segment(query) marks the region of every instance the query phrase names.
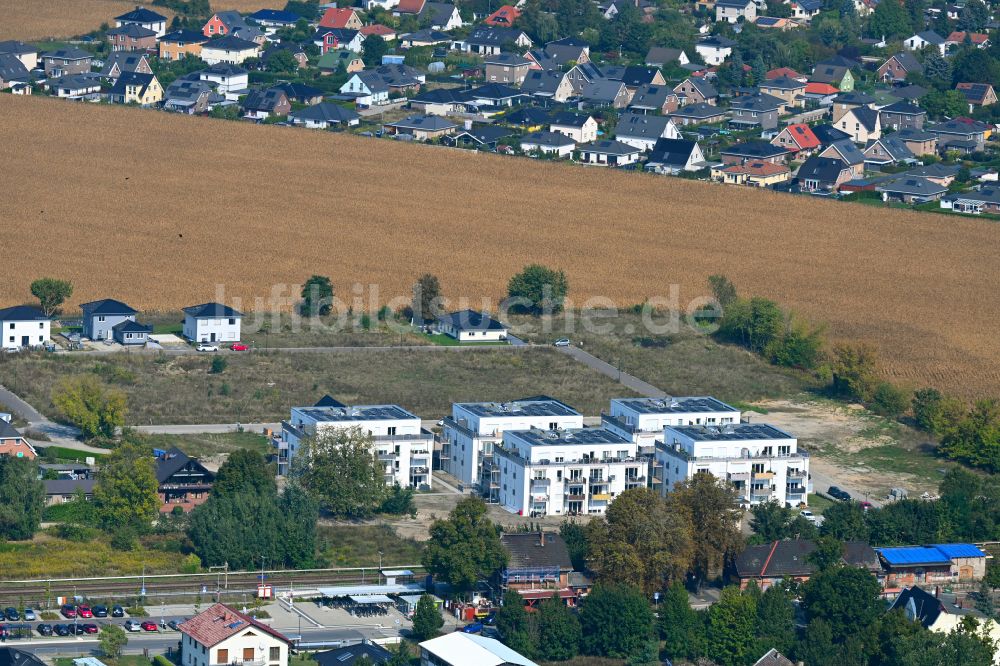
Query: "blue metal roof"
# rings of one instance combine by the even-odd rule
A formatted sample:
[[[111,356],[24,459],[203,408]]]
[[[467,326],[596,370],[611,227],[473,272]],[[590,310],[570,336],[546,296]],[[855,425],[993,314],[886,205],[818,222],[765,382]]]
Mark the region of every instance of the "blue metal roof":
[[[876,549],[889,565],[946,564],[950,564],[950,559],[938,549],[929,547],[897,547],[893,548],[882,548]]]
[[[986,554],[980,549],[974,545],[961,543],[953,543],[949,544],[932,544],[931,546],[941,552],[947,557],[952,559],[961,558],[985,557]]]

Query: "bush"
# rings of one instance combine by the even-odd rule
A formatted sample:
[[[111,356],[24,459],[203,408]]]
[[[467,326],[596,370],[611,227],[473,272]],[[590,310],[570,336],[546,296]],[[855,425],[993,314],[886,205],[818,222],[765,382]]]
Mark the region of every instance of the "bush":
[[[219,356],[215,356],[212,360],[211,364],[210,373],[213,374],[221,374],[226,369],[227,365],[227,360],[223,357]]]
[[[115,550],[122,551],[133,551],[138,545],[138,541],[135,534],[130,529],[118,529],[113,535],[110,543]]]
[[[175,664],[168,659],[162,655],[155,655],[152,660],[152,663],[156,666],[175,666]]]
[[[61,617],[58,613],[51,611],[42,611],[39,616],[41,620],[50,621],[55,621],[60,619]]]
[[[91,541],[101,534],[98,529],[74,524],[62,524],[55,527],[55,532],[58,537],[70,541],[85,543]]]
[[[147,617],[150,615],[143,606],[138,605],[134,605],[125,609],[127,614],[131,617],[135,618],[138,617]]]
[[[888,382],[883,382],[878,385],[873,393],[870,408],[877,414],[891,418],[898,418],[906,411],[910,403],[910,396],[909,392]]]

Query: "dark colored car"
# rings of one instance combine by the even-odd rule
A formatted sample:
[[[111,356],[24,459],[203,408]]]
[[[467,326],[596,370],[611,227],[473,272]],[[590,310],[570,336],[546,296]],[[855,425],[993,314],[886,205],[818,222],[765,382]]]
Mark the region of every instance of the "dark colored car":
[[[72,619],[77,617],[77,610],[75,606],[71,604],[66,604],[61,607],[61,613],[65,618]]]
[[[461,630],[464,633],[480,633],[484,630],[484,625],[480,622],[474,622],[463,627]]]
[[[64,624],[56,624],[53,628],[54,633],[58,636],[68,636],[71,634],[71,630],[69,626]]]
[[[4,609],[4,616],[7,621],[15,622],[20,620],[20,615],[17,609],[13,607],[8,607]]]
[[[850,494],[836,486],[831,486],[828,490],[827,494],[835,499],[843,501],[849,501],[851,498]]]
[[[85,628],[87,625],[78,623],[70,627],[73,628],[76,635],[83,635],[87,633]]]
[[[81,625],[83,629],[85,634],[98,634],[99,630],[97,625],[92,623],[89,623]]]
[[[111,612],[112,617],[124,617],[125,613],[123,607],[119,605],[113,605]]]
[[[37,630],[40,635],[45,636],[53,636],[53,626],[46,623],[42,623],[37,626]]]
[[[93,617],[98,618],[104,618],[108,617],[108,610],[106,606],[102,605],[95,605],[92,609]]]
[[[170,620],[167,624],[167,625],[170,629],[175,631],[179,631],[179,625],[180,623],[176,620]]]

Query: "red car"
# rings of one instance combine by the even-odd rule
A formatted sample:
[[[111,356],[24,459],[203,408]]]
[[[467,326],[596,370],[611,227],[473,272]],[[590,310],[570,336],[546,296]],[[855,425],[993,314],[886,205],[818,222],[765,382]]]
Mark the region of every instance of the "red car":
[[[66,604],[61,607],[61,612],[64,617],[70,619],[77,617],[77,610],[75,606],[71,604]]]
[[[239,343],[235,343],[231,345],[230,350],[239,352],[243,351],[248,351],[249,347],[245,344]]]
[[[88,634],[97,634],[99,631],[97,624],[88,623],[83,625],[83,630]]]
[[[78,616],[81,618],[93,618],[93,614],[91,608],[85,605],[81,605],[77,607]]]
[[[157,626],[154,622],[150,621],[143,621],[141,625],[142,630],[149,632],[153,632],[157,631]]]

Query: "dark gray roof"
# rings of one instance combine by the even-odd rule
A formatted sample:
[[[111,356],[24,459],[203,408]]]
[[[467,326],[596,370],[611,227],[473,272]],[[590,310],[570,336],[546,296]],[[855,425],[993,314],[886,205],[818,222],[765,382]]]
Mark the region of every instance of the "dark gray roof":
[[[661,116],[626,113],[621,115],[615,129],[615,135],[620,136],[653,139],[657,139],[661,137],[667,126],[671,121],[667,116]]]
[[[554,71],[530,70],[521,85],[521,91],[528,94],[553,95],[557,90],[565,75],[562,72]]]
[[[925,130],[937,134],[974,135],[984,133],[989,127],[984,123],[970,119],[962,120],[956,119],[925,127]]]
[[[346,405],[328,394],[325,394],[320,400],[315,403],[314,407],[329,407],[344,408],[348,405]]]
[[[814,69],[812,76],[810,77],[810,81],[818,83],[836,84],[842,81],[845,76],[849,71],[849,68],[835,65],[817,65]]]
[[[202,43],[206,42],[210,39],[199,31],[182,29],[176,31],[170,32],[159,38],[159,42],[180,43]]]
[[[451,36],[446,33],[432,29],[426,29],[406,34],[401,37],[402,40],[408,40],[431,43],[432,42],[447,42],[451,41]]]
[[[249,19],[260,22],[266,21],[276,23],[283,23],[293,25],[301,18],[298,14],[281,10],[267,9],[261,9],[248,16]]]
[[[918,61],[914,55],[908,51],[904,51],[893,55],[890,59],[894,59],[908,72],[923,72],[923,65]]]
[[[602,103],[613,103],[622,93],[625,89],[625,85],[621,80],[599,79],[588,83],[583,87],[580,97],[586,101]]]
[[[646,84],[637,88],[629,105],[629,108],[645,109],[654,110],[661,109],[670,97],[675,95],[672,88],[668,85]]]
[[[284,91],[289,100],[303,101],[318,97],[323,97],[324,91],[314,87],[299,83],[281,83],[273,86],[273,89]]]
[[[768,112],[778,110],[785,102],[778,98],[768,94],[761,93],[754,95],[746,95],[734,98],[730,104],[731,108],[744,111],[759,112]]]
[[[230,307],[223,304],[215,303],[205,303],[200,305],[190,306],[183,309],[185,313],[195,318],[238,318],[243,316],[241,313]]]
[[[362,643],[355,645],[347,646],[313,654],[313,659],[321,666],[352,666],[355,662],[363,657],[367,657],[373,664],[385,664],[393,657],[392,653],[377,644],[369,643]]]
[[[797,177],[800,181],[806,179],[815,180],[824,185],[832,185],[837,181],[843,171],[849,168],[849,165],[839,159],[815,156],[811,156],[800,166]]]
[[[591,115],[575,114],[571,112],[560,112],[552,119],[551,124],[554,125],[581,128],[591,119]]]
[[[386,123],[387,126],[395,127],[401,129],[414,129],[434,131],[444,130],[457,127],[455,123],[439,116],[423,115],[425,116],[411,116],[392,123]]]
[[[217,39],[212,39],[205,43],[203,48],[219,49],[229,51],[242,51],[252,49],[256,49],[260,46],[257,43],[239,38],[231,35],[227,35]]]
[[[4,41],[0,41],[0,54],[7,53],[16,55],[20,55],[39,52],[37,48],[33,46],[17,40],[6,40]]]
[[[474,28],[467,38],[464,41],[469,44],[489,46],[494,46],[498,47],[508,43],[513,43],[525,33],[521,29],[502,27],[496,27],[481,25]]]
[[[946,613],[943,603],[933,595],[917,587],[911,587],[902,591],[891,604],[890,610],[901,609],[909,619],[920,622],[924,628],[928,628],[934,624],[942,612]]]
[[[760,88],[774,88],[782,90],[789,90],[804,89],[806,84],[796,79],[786,76],[781,76],[760,83]]]
[[[530,533],[504,533],[501,537],[502,545],[509,555],[507,567],[508,573],[520,570],[546,568],[553,569],[557,568],[561,571],[573,571],[573,566],[565,542],[557,532],[532,532]]]
[[[449,314],[439,317],[439,321],[449,324],[457,329],[464,331],[504,331],[508,329],[508,326],[493,318],[489,314],[469,309],[449,313]]]
[[[984,187],[978,190],[973,190],[961,192],[949,195],[945,198],[951,200],[957,200],[959,199],[969,201],[988,203],[1000,205],[1000,188],[992,187]]]
[[[812,127],[813,132],[822,145],[828,145],[838,141],[852,138],[849,134],[840,130],[829,124],[823,124]]]
[[[112,299],[103,299],[101,300],[85,303],[80,306],[83,311],[85,316],[102,315],[129,315],[136,314],[138,311],[122,302]]]
[[[863,92],[857,91],[850,91],[852,92],[841,93],[834,98],[834,103],[863,106],[871,104],[876,102],[875,98]]]
[[[466,91],[463,88],[437,88],[421,91],[410,99],[410,103],[437,104],[461,103],[467,99]]]
[[[874,131],[878,123],[878,111],[866,106],[862,106],[851,110],[856,120],[869,131]]]
[[[702,39],[697,42],[697,46],[706,46],[718,48],[730,48],[736,45],[736,42],[723,36],[715,35]]]
[[[931,44],[938,46],[943,45],[946,41],[944,37],[932,30],[918,32],[916,36]]]
[[[864,162],[864,157],[858,146],[851,141],[846,139],[833,142],[828,147],[833,148],[843,162],[850,165],[856,165]]]
[[[30,80],[30,73],[19,58],[14,53],[0,53],[0,81],[26,81]]]
[[[247,27],[248,25],[245,19],[238,11],[232,10],[227,10],[214,13],[219,19],[224,24],[230,29]]]
[[[230,63],[225,63],[221,62],[210,66],[200,72],[208,74],[231,76],[246,74],[247,70],[240,66]]]
[[[466,96],[473,99],[506,100],[522,96],[521,90],[499,83],[487,83],[479,87],[466,92]]]
[[[578,145],[578,150],[583,151],[620,156],[625,155],[636,154],[640,152],[638,148],[613,140],[600,140]]]
[[[153,329],[152,325],[145,325],[130,319],[126,319],[112,327],[112,330],[116,332],[127,333],[152,333]]]
[[[96,481],[95,479],[59,479],[55,480],[43,480],[46,495],[72,495],[81,489],[85,494],[92,494]]]
[[[928,141],[936,139],[936,135],[925,130],[913,128],[902,128],[893,134],[894,136],[905,141]]]
[[[23,437],[21,433],[9,423],[6,420],[0,419],[0,437],[14,439]]]
[[[526,135],[521,138],[521,144],[537,145],[541,146],[554,147],[573,146],[576,142],[572,139],[564,134],[558,132],[544,131],[538,131]]]
[[[636,87],[640,85],[653,83],[654,80],[660,73],[659,69],[655,67],[635,66],[631,65],[624,68],[620,78],[627,86]]]
[[[791,153],[787,148],[776,146],[768,142],[760,141],[748,141],[750,142],[737,143],[720,150],[720,155],[730,155],[748,158],[761,159],[772,158]]]
[[[702,119],[725,115],[725,111],[716,106],[702,102],[694,104],[690,104],[680,108],[668,115],[686,118]]]
[[[264,91],[258,90],[251,91],[244,100],[242,105],[245,110],[262,111],[272,112],[283,100],[287,100],[287,96],[284,91],[276,88],[270,88]]]
[[[76,47],[68,47],[45,53],[42,58],[53,58],[65,60],[77,60],[92,59],[92,54]]]
[[[692,153],[697,145],[695,141],[676,139],[671,139],[659,138],[651,152],[649,160],[650,163],[661,164],[680,167],[686,165]]]
[[[190,457],[182,451],[175,447],[167,450],[164,456],[157,458],[156,463],[156,473],[157,481],[161,484],[165,483],[176,473],[189,463],[192,463],[211,478],[215,476],[202,466],[197,460]]]
[[[759,659],[752,666],[794,666],[792,661],[785,657],[776,648],[771,648]],[[801,3],[804,0],[797,0]]]
[[[135,72],[145,59],[148,66],[148,59],[146,55],[138,53],[122,51],[117,51],[110,54],[106,60],[104,66],[101,71],[101,76],[110,76],[116,65],[119,72]]]
[[[31,305],[19,305],[10,307],[0,310],[0,322],[13,321],[43,321],[50,320],[50,317],[45,316],[41,308]]]
[[[875,190],[883,192],[917,196],[931,196],[941,194],[947,192],[947,188],[923,177],[911,176],[904,175],[902,177],[886,181],[877,186]]]
[[[647,65],[656,66],[660,66],[677,61],[683,52],[681,49],[661,47],[651,47],[647,53],[645,60]]]
[[[306,119],[319,122],[336,123],[342,122],[347,123],[351,122],[360,118],[359,114],[352,110],[343,107],[337,104],[327,102],[323,102],[297,111],[292,112],[291,116],[295,119]]]
[[[448,3],[427,1],[424,5],[419,14],[421,18],[429,16],[433,25],[446,25],[455,10],[455,5]]]
[[[137,39],[152,37],[156,37],[156,32],[135,23],[126,23],[119,27],[109,29],[106,34],[111,35],[123,35],[127,37],[131,37]]]
[[[166,17],[156,12],[144,7],[137,6],[134,10],[115,17],[115,21],[125,22],[144,23],[166,22]]]
[[[196,80],[177,79],[168,86],[164,92],[164,101],[177,103],[182,102],[187,102],[194,103],[204,95],[210,95],[214,88],[207,82]]]
[[[33,654],[29,652],[9,647],[2,647],[0,650],[0,666],[45,666],[45,662]]]
[[[923,166],[907,171],[905,175],[927,178],[942,178],[955,177],[962,167],[958,164],[950,165],[936,163],[929,165]]]
[[[915,104],[908,100],[901,100],[899,101],[879,109],[880,112],[914,116],[922,115],[926,115],[926,111]]]
[[[902,161],[915,159],[914,155],[903,140],[893,134],[883,136],[877,140],[870,140],[867,144],[865,150],[867,150],[878,143],[888,154],[893,161]]]
[[[455,137],[457,139],[463,136],[467,136],[476,142],[482,144],[494,143],[500,139],[511,136],[517,132],[499,125],[480,125],[468,130],[464,130],[456,134]]]
[[[512,53],[499,53],[499,54],[488,56],[484,58],[484,64],[495,64],[507,66],[519,66],[531,64],[531,61],[521,55]]]
[[[506,117],[506,122],[513,124],[529,125],[546,124],[550,121],[551,115],[548,110],[536,107],[527,106],[519,109]]]

